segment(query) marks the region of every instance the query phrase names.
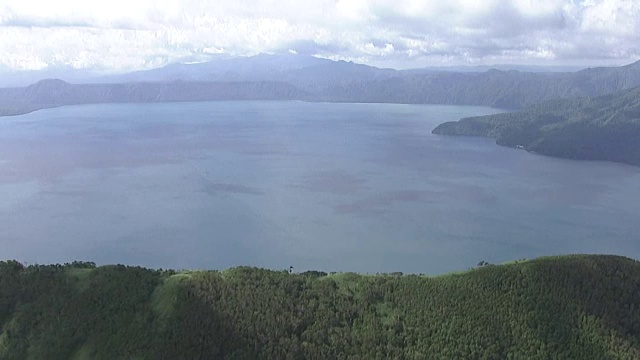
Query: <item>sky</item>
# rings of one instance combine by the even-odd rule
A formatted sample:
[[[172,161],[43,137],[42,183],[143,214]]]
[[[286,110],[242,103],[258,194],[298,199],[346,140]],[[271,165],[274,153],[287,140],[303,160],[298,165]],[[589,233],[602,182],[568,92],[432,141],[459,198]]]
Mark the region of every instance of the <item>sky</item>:
[[[0,0],[0,71],[45,70],[64,68],[101,72],[123,72],[155,68],[176,62],[188,63],[205,61],[215,55],[250,56],[262,53],[293,53],[401,69],[434,66],[514,64],[591,66],[598,65],[622,65],[640,59],[640,0],[290,0],[228,0],[220,1],[176,0]]]

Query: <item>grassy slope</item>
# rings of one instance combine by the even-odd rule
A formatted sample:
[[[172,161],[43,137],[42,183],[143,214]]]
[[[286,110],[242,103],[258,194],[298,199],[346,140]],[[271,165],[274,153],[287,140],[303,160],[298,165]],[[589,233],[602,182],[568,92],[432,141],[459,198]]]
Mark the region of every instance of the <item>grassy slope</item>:
[[[564,256],[485,267],[463,273],[433,277],[415,276],[366,276],[350,273],[325,276],[318,274],[301,275],[251,268],[177,273],[119,266],[80,269],[69,266],[43,266],[24,268],[17,263],[5,262],[0,264],[0,359],[115,359],[284,358],[528,358],[640,358],[640,263],[626,258],[611,256]]]
[[[539,104],[518,112],[466,118],[456,122],[450,122],[442,124],[432,131],[436,134],[449,135],[482,136],[495,138],[498,144],[512,147],[521,146],[527,150],[547,155],[573,159],[604,160],[640,165],[640,91],[640,87],[601,97],[555,100]]]

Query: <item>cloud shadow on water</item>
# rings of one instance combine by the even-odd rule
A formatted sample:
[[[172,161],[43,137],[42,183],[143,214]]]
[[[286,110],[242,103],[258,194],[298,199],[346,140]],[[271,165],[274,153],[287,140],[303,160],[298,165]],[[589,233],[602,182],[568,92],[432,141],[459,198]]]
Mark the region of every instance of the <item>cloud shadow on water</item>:
[[[204,185],[202,191],[209,195],[216,195],[222,193],[238,194],[255,195],[264,195],[264,192],[258,188],[246,186],[238,184],[220,183],[209,183]]]
[[[306,177],[304,177],[304,183],[300,186],[308,191],[319,192],[341,195],[354,194],[364,189],[367,180],[357,176],[341,170],[332,170],[330,171],[322,171]]]
[[[428,193],[424,191],[414,190],[401,190],[399,191],[393,191],[385,192],[356,201],[345,204],[334,206],[334,211],[339,214],[360,214],[377,213],[385,211],[387,208],[398,202],[420,202],[425,201],[428,197]]]

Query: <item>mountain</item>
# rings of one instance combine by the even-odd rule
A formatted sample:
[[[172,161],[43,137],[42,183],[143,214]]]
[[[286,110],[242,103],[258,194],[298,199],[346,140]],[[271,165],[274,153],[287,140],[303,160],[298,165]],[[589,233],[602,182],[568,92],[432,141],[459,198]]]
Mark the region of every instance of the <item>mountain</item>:
[[[333,63],[331,60],[323,59],[310,56],[285,54],[277,55],[261,54],[250,57],[232,57],[220,55],[207,62],[187,64],[174,63],[160,68],[123,74],[90,78],[89,81],[95,83],[159,82],[169,82],[177,80],[192,81],[214,81],[218,82],[257,81],[280,81],[282,73],[310,67]]]
[[[513,70],[523,72],[576,72],[584,69],[585,67],[578,66],[530,65],[508,64],[496,64],[494,65],[471,65],[449,66],[436,66],[412,69],[402,70],[402,72],[415,73],[444,72],[484,72],[493,69],[504,71],[511,71]]]
[[[282,76],[289,75],[299,69],[321,66],[329,66],[337,61],[312,56],[297,54],[260,54],[252,57],[236,57],[225,55],[214,55],[207,62],[193,63],[173,63],[159,68],[118,74],[101,74],[96,70],[84,69],[75,69],[70,66],[49,66],[42,70],[20,71],[12,71],[0,64],[0,87],[18,87],[27,86],[43,79],[60,79],[72,83],[112,83],[145,82],[169,82],[177,80],[192,81],[268,81],[281,80]],[[378,70],[382,73],[400,75],[421,74],[439,72],[483,72],[493,69],[505,71],[516,70],[522,72],[575,72],[585,67],[569,66],[545,66],[506,64],[467,66],[451,66],[429,67],[396,71],[391,69],[379,69],[374,67],[342,61],[336,63],[351,64],[355,67],[367,67],[374,71]]]
[[[98,76],[94,71],[75,69],[69,66],[61,67],[48,67],[42,70],[14,71],[0,65],[0,88],[15,87],[24,87],[46,79],[63,79],[68,82],[75,83],[87,82],[91,79],[97,78]]]
[[[119,265],[97,267],[91,263],[76,262],[64,265],[34,265],[27,267],[15,261],[0,262],[0,359],[229,359],[432,358],[505,359],[510,358],[543,359],[638,359],[640,355],[640,264],[632,259],[613,256],[584,255],[544,258],[496,266],[482,262],[482,266],[464,273],[432,277],[396,274],[369,276],[350,273],[334,274],[311,271],[299,274],[242,267],[221,271],[189,271],[153,270]]]
[[[496,138],[496,144],[521,148],[541,154],[572,159],[613,161],[636,165],[640,165],[640,86],[605,96],[555,100],[541,103],[517,112],[467,118],[442,124],[433,130],[433,134],[451,135],[482,136]]]
[[[282,82],[202,82],[178,80],[171,82],[137,83],[113,84],[70,84],[61,80],[44,80],[24,88],[10,88],[0,89],[0,115],[16,115],[40,109],[66,105],[97,103],[122,103],[200,101],[231,100],[288,100],[304,98],[306,94],[290,84]]]
[[[220,57],[208,62],[189,64],[173,64],[157,69],[142,71],[114,76],[108,76],[92,79],[92,81],[106,83],[151,82],[168,82],[177,80],[192,81],[207,81],[226,82],[249,81],[247,82],[266,81],[285,82],[298,87],[307,92],[311,91],[315,94],[320,95],[327,91],[330,86],[338,86],[342,84],[372,81],[378,79],[385,79],[400,74],[395,70],[378,68],[351,62],[335,61],[303,55],[282,54],[278,55],[262,54],[250,57]]]
[[[420,73],[382,69],[350,62],[329,60],[297,55],[263,55],[247,58],[220,58],[208,63],[171,65],[161,69],[101,78],[101,82],[71,84],[59,81],[45,80],[24,88],[0,88],[0,115],[18,114],[48,107],[75,104],[121,102],[242,100],[293,100],[339,102],[438,104],[489,106],[504,109],[518,109],[548,100],[555,99],[604,95],[640,85],[640,62],[621,67],[585,69],[577,72],[535,72],[504,71],[493,69],[483,72],[432,72]]]
[[[472,105],[511,109],[518,109],[550,99],[603,95],[640,85],[640,62],[621,67],[591,68],[578,71],[563,72],[556,68],[545,71],[543,67],[535,67],[500,65],[495,68],[473,68],[477,71],[470,71],[466,68],[456,71],[434,71],[427,69],[403,70],[383,69],[355,63],[316,58],[311,56],[286,54],[280,55],[262,55],[236,58],[222,57],[205,63],[191,64],[173,64],[163,68],[97,79],[104,82],[148,82],[181,80],[190,81],[274,81],[285,82],[297,87],[310,96],[301,100],[341,102],[370,102]]]
[[[463,67],[461,71],[434,71],[427,69],[403,70],[384,69],[343,61],[334,61],[301,55],[262,55],[236,58],[222,57],[205,63],[191,64],[174,64],[163,68],[98,79],[107,82],[145,82],[182,80],[189,81],[274,81],[285,82],[297,87],[310,96],[300,100],[346,102],[369,102],[473,105],[510,109],[518,109],[549,99],[604,95],[640,85],[640,62],[621,67],[591,68],[579,71],[563,72],[555,68],[545,71],[543,67],[533,67],[501,65],[494,68],[475,68],[475,72]]]
[[[621,67],[585,69],[577,72],[565,73],[537,73],[513,71],[503,71],[494,69],[479,73],[440,72],[417,74],[406,74],[385,79],[380,79],[334,86],[324,95],[331,101],[372,102],[467,105],[486,106],[507,109],[518,109],[544,101],[553,99],[603,95],[640,85],[640,62]]]

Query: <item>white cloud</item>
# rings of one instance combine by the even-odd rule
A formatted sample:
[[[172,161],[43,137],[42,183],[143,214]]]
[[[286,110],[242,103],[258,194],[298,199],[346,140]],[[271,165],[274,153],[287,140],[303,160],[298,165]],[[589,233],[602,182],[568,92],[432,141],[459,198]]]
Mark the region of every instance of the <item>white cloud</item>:
[[[320,0],[312,1],[288,0],[239,0],[211,1],[189,0],[117,0],[103,1],[81,0],[0,0],[0,66],[19,70],[66,66],[75,68],[122,71],[150,68],[176,61],[203,61],[213,54],[252,55],[262,52],[296,52],[337,59],[357,60],[380,65],[411,66],[476,63],[555,61],[559,63],[586,62],[630,62],[640,56],[640,2],[633,0],[511,0]]]

